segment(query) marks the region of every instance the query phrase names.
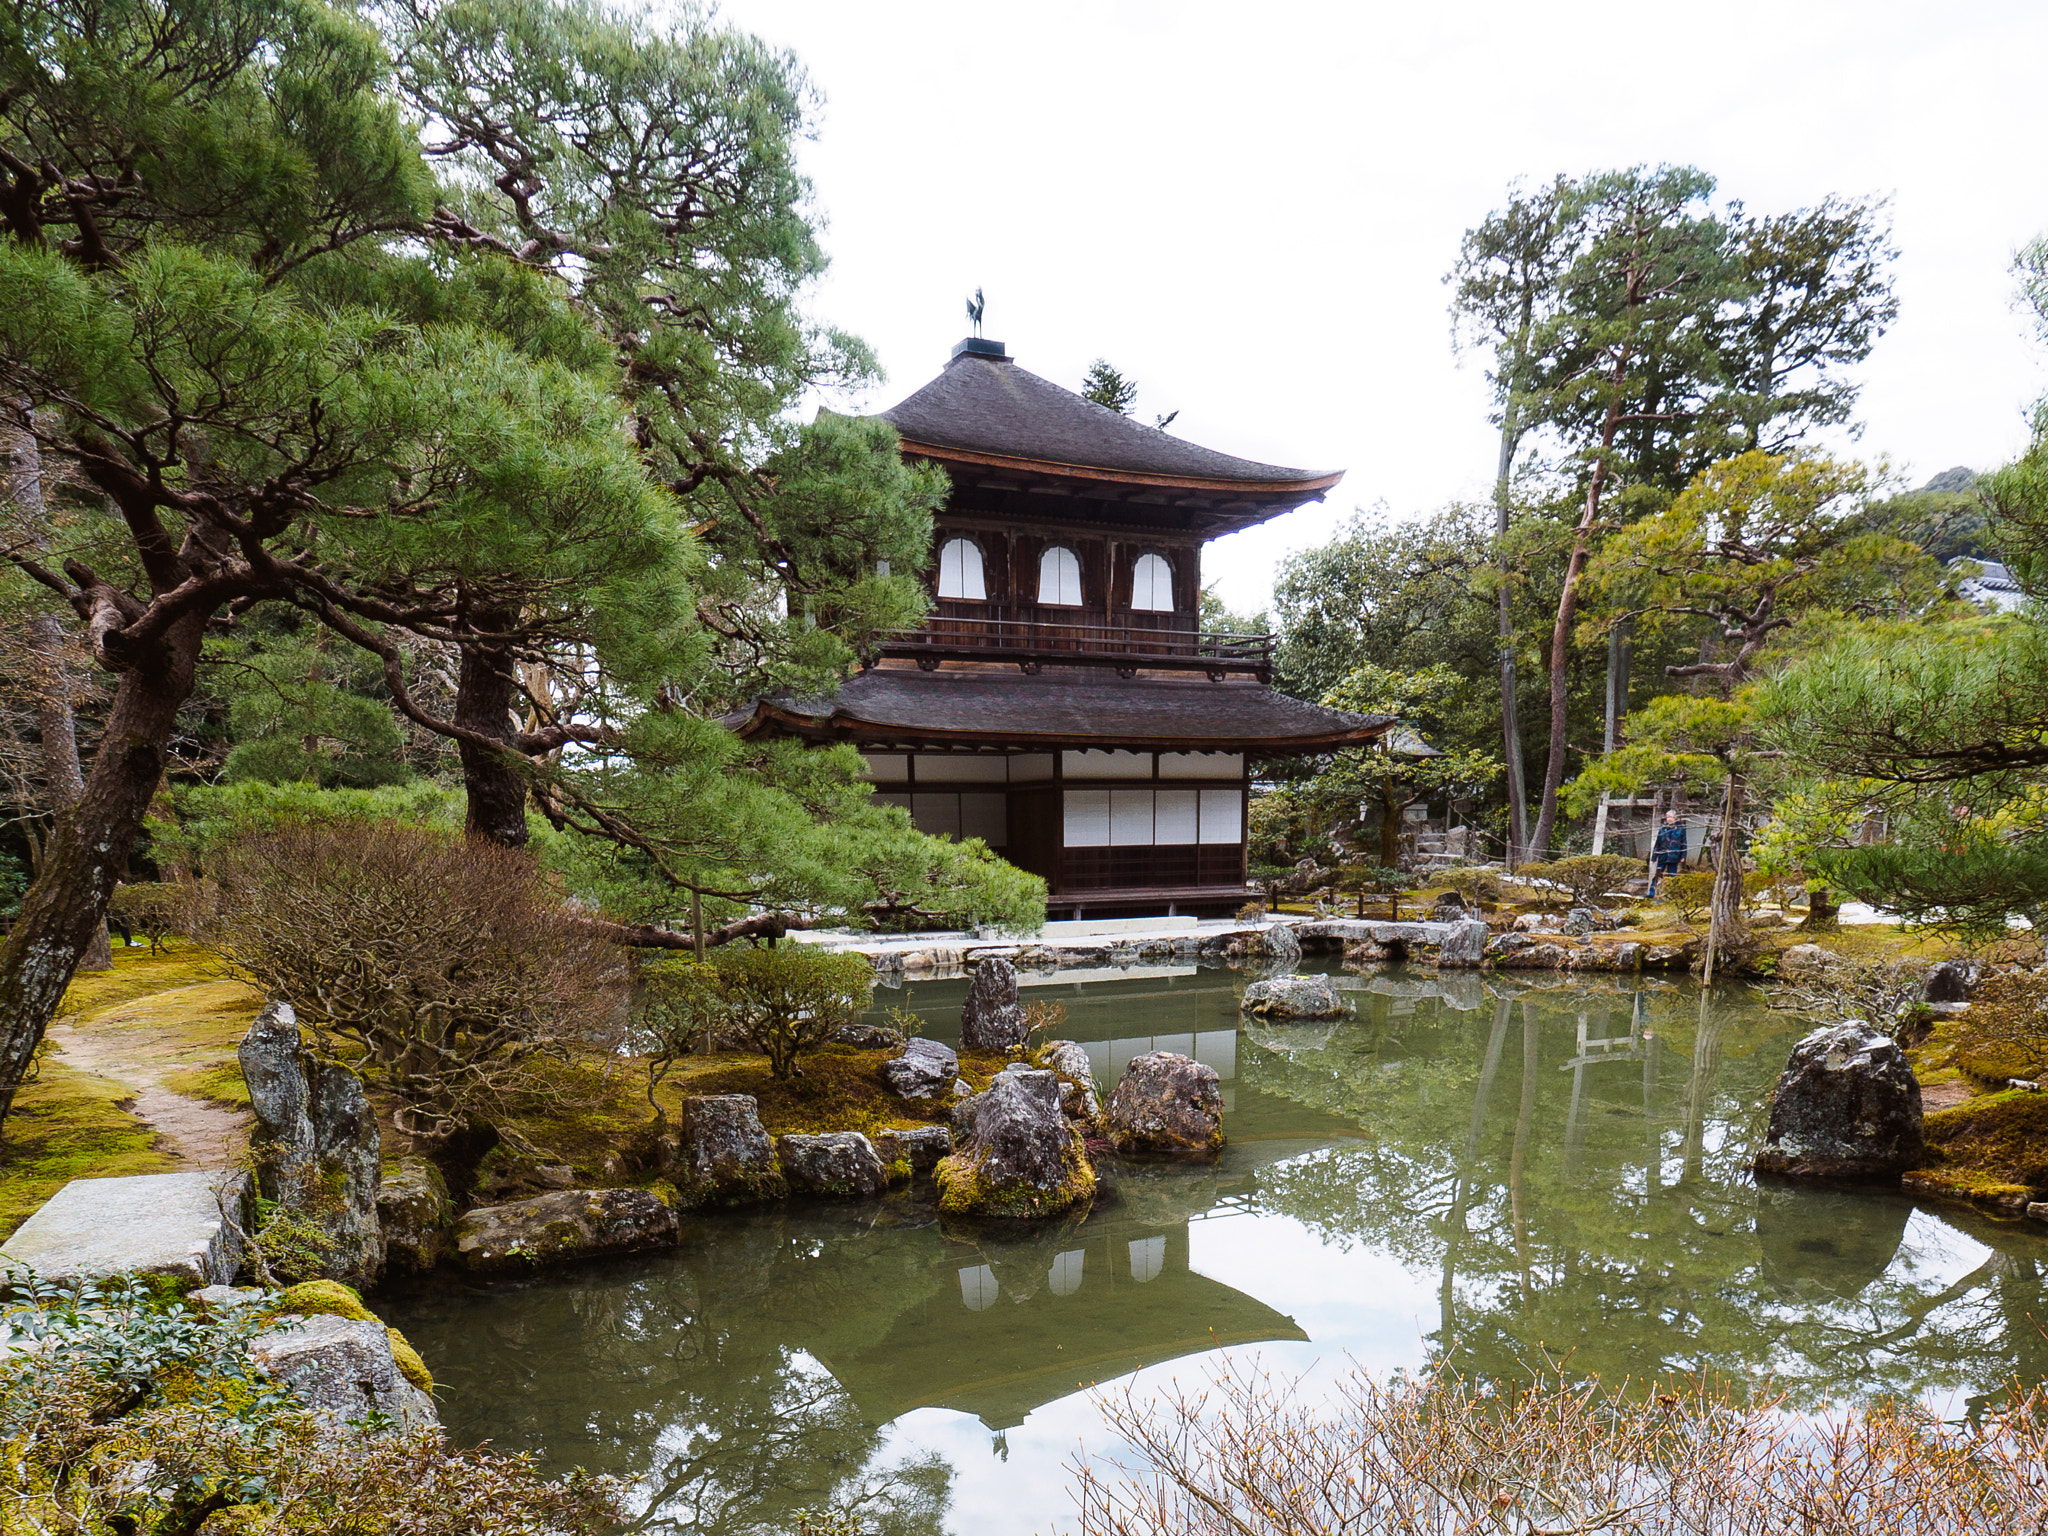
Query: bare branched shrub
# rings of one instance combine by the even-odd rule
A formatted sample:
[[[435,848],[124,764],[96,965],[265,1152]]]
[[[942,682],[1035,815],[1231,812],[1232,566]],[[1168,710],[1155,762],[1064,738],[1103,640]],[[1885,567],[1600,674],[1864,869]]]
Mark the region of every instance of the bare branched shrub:
[[[1857,1017],[1894,1036],[1921,1014],[1927,979],[1922,965],[1904,961],[1858,963],[1845,960],[1792,981],[1781,981],[1769,990],[1770,1005],[1774,1009],[1802,1014],[1828,1024]]]
[[[120,884],[112,895],[109,914],[116,920],[140,930],[148,940],[151,954],[167,952],[169,936],[187,926],[194,892],[190,886],[173,882],[139,882]]]
[[[548,887],[529,854],[429,829],[374,821],[285,826],[236,838],[210,856],[208,898],[195,928],[232,966],[271,996],[290,1002],[305,1026],[362,1047],[361,1070],[404,1100],[401,1128],[433,1136],[505,1115],[508,1097],[530,1089],[523,1069],[539,1055],[562,1055],[575,1046],[608,1052],[621,1035],[628,963],[616,947],[586,931]]]
[[[1568,904],[1575,907],[1602,905],[1610,893],[1642,873],[1642,861],[1618,855],[1601,854],[1564,857],[1549,862],[1524,864],[1516,873],[1516,878],[1524,883],[1545,882],[1561,891]]]
[[[1681,1536],[1995,1536],[2040,1531],[2048,1517],[2048,1423],[2039,1400],[2020,1401],[1972,1433],[1903,1407],[1805,1418],[1770,1396],[1744,1400],[1698,1385],[1645,1394],[1550,1378],[1509,1391],[1442,1377],[1377,1382],[1355,1367],[1324,1412],[1297,1400],[1297,1383],[1272,1378],[1253,1361],[1221,1367],[1205,1389],[1141,1394],[1128,1386],[1101,1399],[1108,1426],[1128,1443],[1130,1461],[1073,1464],[1081,1536],[1296,1536],[1392,1532],[1431,1536]]]

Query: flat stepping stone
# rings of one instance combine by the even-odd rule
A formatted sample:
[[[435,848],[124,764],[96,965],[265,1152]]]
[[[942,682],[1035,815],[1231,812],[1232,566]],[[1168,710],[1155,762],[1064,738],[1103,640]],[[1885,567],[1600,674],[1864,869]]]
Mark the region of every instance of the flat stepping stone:
[[[222,1215],[223,1200],[239,1213],[248,1199],[249,1177],[239,1169],[72,1180],[0,1245],[0,1258],[32,1268],[42,1281],[65,1285],[124,1272],[163,1276],[198,1287],[230,1283],[242,1260],[242,1238]]]

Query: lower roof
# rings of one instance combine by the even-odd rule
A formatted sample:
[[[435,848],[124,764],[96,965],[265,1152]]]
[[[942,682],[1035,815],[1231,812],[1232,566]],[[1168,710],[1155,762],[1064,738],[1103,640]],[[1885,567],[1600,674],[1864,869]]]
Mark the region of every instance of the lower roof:
[[[883,666],[855,675],[829,699],[762,698],[734,724],[744,738],[772,732],[870,745],[961,744],[1024,747],[1100,746],[1183,751],[1240,751],[1258,755],[1287,755],[1369,744],[1393,724],[1393,717],[1354,714],[1296,700],[1247,679],[1212,681],[1199,676],[1110,677],[1073,670],[1030,675],[988,668],[925,671]]]

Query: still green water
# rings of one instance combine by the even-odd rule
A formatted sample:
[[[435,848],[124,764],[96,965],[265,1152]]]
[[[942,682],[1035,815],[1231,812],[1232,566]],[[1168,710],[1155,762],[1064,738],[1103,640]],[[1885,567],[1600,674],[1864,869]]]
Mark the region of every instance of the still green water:
[[[916,1192],[864,1207],[795,1207],[690,1220],[675,1252],[488,1286],[446,1285],[385,1307],[435,1368],[451,1433],[626,1477],[639,1489],[638,1530],[714,1533],[788,1532],[796,1509],[858,1504],[877,1532],[1025,1533],[1067,1526],[1066,1465],[1079,1451],[1114,1452],[1087,1395],[1089,1383],[1199,1380],[1216,1351],[1249,1352],[1316,1387],[1356,1360],[1377,1371],[1433,1365],[1507,1376],[1547,1357],[1610,1380],[1697,1369],[1775,1380],[1806,1405],[1912,1394],[1955,1418],[1981,1411],[2014,1378],[2048,1377],[2046,1242],[2034,1230],[1887,1195],[1758,1188],[1745,1173],[1769,1089],[1800,1026],[1746,989],[1612,979],[1343,976],[1357,1016],[1334,1024],[1239,1027],[1243,973],[1188,967],[1048,979],[1026,995],[1067,1006],[1066,1035],[1084,1043],[1105,1086],[1139,1053],[1168,1048],[1208,1061],[1222,1076],[1230,1146],[1212,1167],[1105,1167],[1105,1193],[1088,1215],[994,1239],[949,1237]],[[932,1036],[955,1040],[964,981],[930,981],[877,996],[922,1014]]]

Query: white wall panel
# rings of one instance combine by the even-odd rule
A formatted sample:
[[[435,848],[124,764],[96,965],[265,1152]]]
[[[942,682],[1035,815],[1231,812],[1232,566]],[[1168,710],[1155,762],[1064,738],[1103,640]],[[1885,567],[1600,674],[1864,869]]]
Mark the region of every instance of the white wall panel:
[[[1238,790],[1206,789],[1200,792],[1200,841],[1205,844],[1230,844],[1243,842],[1242,792]]]
[[[1115,846],[1147,846],[1153,842],[1153,791],[1146,789],[1110,790],[1111,812],[1110,843]]]
[[[1065,847],[1092,847],[1107,846],[1110,841],[1110,793],[1106,790],[1067,790],[1064,794]]]
[[[1156,792],[1155,828],[1154,841],[1161,845],[1186,845],[1198,842],[1198,791],[1190,789],[1163,789]]]

